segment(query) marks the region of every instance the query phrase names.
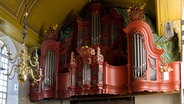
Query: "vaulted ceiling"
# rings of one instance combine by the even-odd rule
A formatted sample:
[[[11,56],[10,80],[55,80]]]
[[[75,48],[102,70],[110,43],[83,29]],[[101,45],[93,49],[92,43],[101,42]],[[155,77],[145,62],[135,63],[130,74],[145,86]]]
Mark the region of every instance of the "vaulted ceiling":
[[[36,46],[40,45],[44,36],[44,32],[48,27],[48,26],[57,24],[61,27],[62,26],[68,21],[76,16],[83,7],[91,1],[92,0],[27,0],[27,8],[28,12],[27,23],[28,27],[27,32],[26,42],[28,47]],[[24,6],[25,0],[0,0],[0,31],[1,31],[17,41],[22,42],[22,28],[24,13]],[[142,4],[146,3],[145,12],[149,15],[154,19],[156,20],[157,16],[157,10],[158,6],[158,2],[156,2],[160,0],[98,0],[101,2],[105,5],[108,6],[118,6],[122,7],[127,8],[133,4]],[[176,0],[171,0],[174,1]]]

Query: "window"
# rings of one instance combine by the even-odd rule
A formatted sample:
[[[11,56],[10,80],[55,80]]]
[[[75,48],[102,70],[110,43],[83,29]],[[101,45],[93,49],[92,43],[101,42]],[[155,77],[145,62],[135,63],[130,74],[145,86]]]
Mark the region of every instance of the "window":
[[[10,64],[7,58],[7,47],[11,47],[11,50],[10,48],[12,55],[13,56],[14,56],[17,50],[16,49],[15,45],[11,39],[7,36],[3,36],[5,35],[0,31],[0,35],[3,35],[1,36],[0,37],[0,68],[5,69],[7,69],[5,70],[0,70],[0,104],[18,104],[18,97],[19,91],[18,93],[19,86],[17,85],[19,85],[16,77],[18,76],[16,74],[15,77],[13,79],[9,80],[7,79],[10,79],[6,76],[2,74],[4,73],[7,73],[8,66],[10,69],[12,66],[11,62]],[[18,45],[20,44],[15,44]]]
[[[7,81],[7,76],[3,75],[3,74],[1,71],[0,76],[0,104],[6,104],[7,100],[7,90],[8,86],[7,88],[8,83],[7,85],[8,79]],[[0,54],[0,67],[4,69],[7,69],[8,67],[7,51],[7,50],[6,46],[4,42],[0,40],[0,51],[1,49]],[[5,70],[2,72],[7,73],[7,70]]]

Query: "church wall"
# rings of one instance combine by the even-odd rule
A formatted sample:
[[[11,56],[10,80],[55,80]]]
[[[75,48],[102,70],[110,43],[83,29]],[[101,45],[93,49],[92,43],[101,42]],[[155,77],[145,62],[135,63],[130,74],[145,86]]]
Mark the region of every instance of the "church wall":
[[[165,94],[163,95],[150,95],[136,96],[135,99],[135,104],[180,104],[180,94]]]

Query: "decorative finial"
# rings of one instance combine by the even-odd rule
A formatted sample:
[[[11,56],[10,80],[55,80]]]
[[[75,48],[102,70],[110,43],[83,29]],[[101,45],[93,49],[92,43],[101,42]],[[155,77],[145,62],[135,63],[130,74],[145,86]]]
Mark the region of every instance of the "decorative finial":
[[[138,6],[134,5],[130,7],[127,9],[129,20],[130,22],[136,20],[143,20],[144,18],[144,11],[143,10],[146,4],[145,2],[141,7],[140,5]]]
[[[46,38],[54,38],[55,39],[56,38],[56,34],[55,34],[57,30],[58,27],[57,23],[54,27],[54,25],[49,26],[47,30],[45,31],[46,35]]]

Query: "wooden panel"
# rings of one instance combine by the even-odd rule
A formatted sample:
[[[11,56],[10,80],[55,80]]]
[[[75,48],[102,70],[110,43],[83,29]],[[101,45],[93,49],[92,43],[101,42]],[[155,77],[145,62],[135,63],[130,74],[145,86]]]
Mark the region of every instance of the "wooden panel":
[[[106,66],[105,70],[104,73],[105,71],[105,76],[104,83],[106,86],[104,90],[105,90],[105,93],[110,94],[114,94],[127,93],[128,91],[128,85],[127,87],[128,81],[128,73],[127,75],[128,71],[127,66],[112,66],[107,64],[104,66]]]

